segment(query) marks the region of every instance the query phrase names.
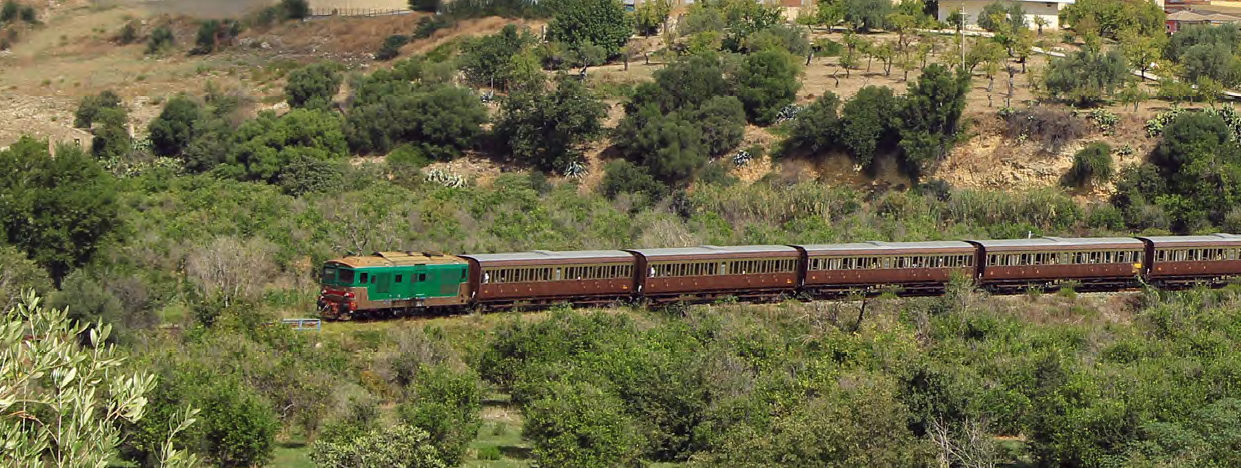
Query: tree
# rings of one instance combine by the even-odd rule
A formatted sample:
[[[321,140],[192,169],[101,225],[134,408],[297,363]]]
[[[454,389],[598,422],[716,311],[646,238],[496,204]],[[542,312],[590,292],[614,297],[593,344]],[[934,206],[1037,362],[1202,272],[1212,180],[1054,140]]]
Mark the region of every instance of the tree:
[[[1152,36],[1165,33],[1165,24],[1166,16],[1163,9],[1152,2],[1144,0],[1082,0],[1061,10],[1060,15],[1061,23],[1072,26],[1078,34],[1085,36],[1092,35],[1115,39],[1119,37],[1120,32],[1129,29],[1134,29],[1143,35]]]
[[[220,302],[224,307],[228,307],[239,301],[253,298],[262,291],[264,280],[276,270],[272,256],[272,246],[261,239],[240,240],[234,237],[217,237],[207,246],[197,249],[187,256],[185,268],[187,277],[203,296]]]
[[[1085,187],[1093,183],[1106,182],[1112,178],[1115,171],[1113,158],[1111,154],[1111,147],[1104,142],[1095,142],[1088,145],[1074,155],[1073,164],[1065,176],[1065,183],[1077,187]]]
[[[638,166],[624,160],[618,160],[609,163],[605,168],[604,176],[598,187],[599,191],[609,198],[614,199],[622,194],[641,194],[645,196],[651,201],[657,200],[662,197],[665,191],[665,185],[656,180],[645,167]]]
[[[342,438],[338,440],[318,440],[312,445],[310,457],[319,468],[446,468],[451,465],[445,463],[431,443],[429,434],[423,430],[403,424],[383,429],[372,430],[358,437]]]
[[[1144,75],[1157,60],[1161,57],[1162,53],[1168,42],[1167,36],[1163,34],[1149,35],[1141,34],[1138,30],[1130,28],[1120,32],[1120,47],[1130,66],[1137,69]]]
[[[132,147],[132,138],[128,130],[128,113],[122,108],[106,108],[100,110],[94,120],[94,124],[91,130],[93,136],[91,144],[91,152],[98,160],[116,160],[129,154]]]
[[[738,99],[732,96],[717,96],[705,102],[689,113],[689,120],[698,124],[702,130],[703,146],[710,156],[716,156],[723,155],[740,144],[744,135],[746,120],[744,107]]]
[[[735,76],[737,87],[736,97],[745,105],[747,116],[752,122],[761,125],[768,125],[774,122],[780,110],[795,100],[797,91],[801,88],[797,76],[799,72],[797,65],[789,55],[781,51],[768,50],[746,56]]]
[[[0,152],[0,223],[6,240],[24,251],[27,256],[46,269],[58,286],[71,269],[86,264],[118,224],[118,208],[113,178],[77,146],[59,146],[55,158],[49,154],[47,142],[24,137],[8,149]]]
[[[25,253],[12,246],[0,244],[0,311],[7,311],[18,304],[23,294],[30,290],[41,296],[53,291],[52,282],[46,271],[37,264],[27,258]]]
[[[803,150],[815,153],[832,149],[839,145],[841,126],[838,110],[840,103],[839,99],[833,92],[826,92],[815,101],[800,111],[793,120],[789,132],[789,136],[783,143],[783,152],[787,153],[793,150]]]
[[[853,25],[855,30],[859,32],[867,32],[873,29],[880,29],[885,27],[885,20],[892,11],[892,2],[885,0],[843,0],[844,10],[844,20]]]
[[[643,82],[635,88],[633,96],[626,105],[626,112],[629,113],[648,104],[654,104],[666,113],[693,107],[719,96],[732,94],[730,85],[725,79],[718,58],[711,56],[692,56],[680,59],[654,73],[654,82]]]
[[[969,87],[970,76],[962,71],[954,74],[940,64],[934,64],[926,69],[905,95],[901,116],[903,123],[900,130],[901,139],[900,145],[903,150],[907,170],[916,176],[946,154],[957,134]]]
[[[285,89],[288,104],[292,109],[327,109],[339,91],[343,80],[339,65],[331,62],[319,62],[293,71],[289,74]]]
[[[877,150],[894,147],[897,142],[897,127],[892,120],[900,112],[900,101],[888,87],[868,86],[863,88],[850,100],[844,104],[840,114],[840,142],[852,151],[855,160],[864,167],[869,167]]]
[[[207,459],[220,468],[244,468],[266,463],[271,458],[274,448],[274,439],[279,425],[271,406],[259,395],[233,378],[215,379],[202,402],[202,421]]]
[[[97,95],[84,97],[75,113],[74,128],[89,129],[92,127],[95,120],[104,109],[123,109],[123,103],[120,97],[115,93],[109,90],[106,90]]]
[[[204,55],[211,54],[224,47],[231,45],[243,30],[240,22],[231,19],[221,20],[212,19],[201,22],[196,37],[196,47],[189,52],[194,55]]]
[[[658,33],[660,27],[665,24],[671,11],[672,7],[671,1],[667,0],[652,0],[643,2],[636,8],[635,18],[636,26],[639,33],[645,36],[652,36]]]
[[[1087,50],[1073,52],[1066,58],[1053,61],[1048,70],[1045,79],[1046,88],[1053,98],[1081,105],[1090,105],[1102,102],[1112,94],[1116,88],[1122,85],[1128,75],[1128,68],[1125,60],[1120,51],[1114,50],[1104,53]]]
[[[570,163],[581,159],[581,146],[603,131],[602,121],[606,115],[606,106],[592,95],[581,82],[568,77],[563,77],[555,82],[552,90],[521,91],[511,95],[502,102],[501,115],[495,126],[494,132],[509,153],[518,160],[529,162],[547,171],[564,171]]]
[[[514,57],[538,41],[528,30],[519,30],[514,24],[506,25],[499,33],[467,41],[462,45],[461,68],[469,81],[479,86],[498,86],[506,88],[516,85],[512,68]]]
[[[1048,25],[1048,21],[1046,19],[1043,15],[1035,15],[1033,21],[1037,28],[1037,32],[1038,36],[1042,37],[1044,27]]]
[[[195,137],[196,128],[203,116],[201,105],[187,96],[179,95],[168,101],[158,117],[149,124],[148,129],[153,149],[157,155],[166,156],[173,156],[180,155]]]
[[[159,26],[151,34],[148,40],[147,47],[145,53],[147,55],[155,55],[175,46],[175,38],[170,28],[166,26]]]
[[[1241,83],[1241,60],[1234,55],[1234,47],[1221,43],[1211,43],[1209,44],[1199,44],[1188,48],[1180,60],[1184,67],[1184,79],[1193,82],[1197,82],[1204,78],[1208,78],[1226,86],[1231,86]]]
[[[524,410],[527,420],[522,432],[534,443],[534,452],[541,466],[552,468],[605,468],[627,466],[637,461],[638,437],[629,418],[625,415],[622,402],[588,383],[557,383],[552,384],[544,397],[529,404]]]
[[[1008,29],[1008,9],[1003,3],[996,1],[985,5],[977,20],[978,26],[990,32],[996,32],[1003,31]]]
[[[439,0],[409,0],[408,5],[410,10],[422,12],[433,13],[437,11],[439,4]]]
[[[4,434],[5,450],[0,453],[0,464],[23,467],[104,466],[112,460],[121,441],[119,422],[138,421],[144,417],[147,401],[144,396],[155,386],[154,375],[142,372],[127,373],[124,369],[126,357],[107,341],[112,327],[102,323],[91,324],[72,322],[64,310],[45,308],[34,293],[25,295],[20,303],[0,314],[0,434]],[[193,411],[180,414],[161,456],[163,467],[191,466],[195,460],[171,448],[171,438],[193,423]],[[83,344],[77,337],[82,335],[88,338]]]
[[[472,373],[455,373],[443,365],[430,367],[423,365],[418,372],[414,393],[416,398],[413,402],[400,408],[401,419],[407,424],[425,431],[430,435],[428,442],[435,447],[440,459],[448,466],[459,466],[469,445],[477,437],[481,421],[481,394],[478,376]]]
[[[424,153],[436,159],[445,161],[455,159],[464,150],[474,146],[483,133],[482,125],[487,122],[487,109],[473,92],[465,88],[444,85],[416,88],[398,82],[395,87],[377,87],[358,100],[346,119],[344,131],[352,149],[364,153],[386,153],[396,146],[406,143],[417,143]]]
[[[1126,82],[1125,87],[1118,92],[1118,97],[1123,105],[1133,105],[1134,112],[1138,112],[1140,104],[1150,98],[1150,94],[1145,90],[1141,82],[1131,79]]]
[[[399,56],[401,48],[408,44],[410,39],[407,35],[392,35],[387,37],[379,50],[375,55],[375,60],[386,61],[391,60]]]
[[[309,0],[281,0],[279,6],[284,13],[284,18],[288,20],[301,20],[307,18],[311,15],[311,10]]]
[[[321,110],[295,109],[278,118],[271,112],[261,113],[256,119],[245,122],[234,133],[234,141],[218,170],[220,174],[246,180],[254,180],[276,183],[284,170],[291,162],[303,156],[321,160],[342,159],[348,155],[348,144],[342,129],[342,121],[338,114]]]
[[[628,40],[633,30],[629,18],[620,2],[616,0],[580,0],[556,3],[553,16],[547,27],[547,40],[563,42],[575,48],[590,44],[602,47],[608,56],[615,56]]]
[[[626,117],[618,127],[615,138],[618,149],[630,159],[644,166],[658,179],[667,183],[679,183],[688,179],[708,161],[708,155],[702,145],[703,138],[701,129],[677,113],[665,114],[653,105],[647,105]]]

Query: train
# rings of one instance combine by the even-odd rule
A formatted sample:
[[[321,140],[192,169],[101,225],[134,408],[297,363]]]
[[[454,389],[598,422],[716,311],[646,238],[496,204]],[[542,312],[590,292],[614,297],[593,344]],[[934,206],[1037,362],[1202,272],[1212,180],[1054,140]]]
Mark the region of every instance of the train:
[[[903,242],[876,241],[838,244],[719,246],[611,250],[553,251],[450,255],[442,252],[386,251],[329,260],[322,265],[318,306],[321,317],[332,320],[536,307],[553,305],[600,306],[622,303],[664,304],[706,302],[729,298],[746,301],[784,300],[790,298],[817,300],[892,292],[899,295],[922,296],[943,294],[955,278],[964,278],[993,293],[1010,294],[1034,289],[1051,290],[1070,285],[1080,291],[1116,291],[1149,286],[1173,290],[1197,285],[1220,286],[1241,276],[1241,235],[1219,233],[1210,235],[1085,238],[1037,237],[1018,239]]]

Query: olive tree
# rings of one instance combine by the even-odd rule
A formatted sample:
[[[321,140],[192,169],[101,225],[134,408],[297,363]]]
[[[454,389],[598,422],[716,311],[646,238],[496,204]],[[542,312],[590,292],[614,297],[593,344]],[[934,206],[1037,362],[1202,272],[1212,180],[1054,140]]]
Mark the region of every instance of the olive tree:
[[[93,324],[70,321],[67,310],[44,307],[37,296],[29,292],[18,305],[0,315],[0,448],[0,465],[29,467],[101,467],[114,458],[121,439],[119,421],[139,421],[144,415],[147,402],[145,396],[156,384],[153,374],[125,371],[126,358],[114,346],[106,343],[112,327],[101,322]],[[194,422],[195,411],[187,410],[174,419],[173,430],[162,448],[161,465],[165,467],[191,466],[196,462],[195,458],[172,448],[171,438]],[[88,336],[85,344],[77,337],[84,333]]]

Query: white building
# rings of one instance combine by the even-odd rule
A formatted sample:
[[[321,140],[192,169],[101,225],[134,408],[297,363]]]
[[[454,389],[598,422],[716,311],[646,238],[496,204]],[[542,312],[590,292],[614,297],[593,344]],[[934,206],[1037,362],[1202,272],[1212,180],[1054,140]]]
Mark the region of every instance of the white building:
[[[1025,12],[1026,24],[1032,29],[1037,29],[1034,17],[1042,17],[1046,22],[1045,30],[1059,29],[1059,12],[1068,6],[1074,4],[1076,0],[1035,1],[1029,0],[1007,0],[999,2],[1007,8],[1014,4],[1019,4]],[[995,0],[941,0],[938,5],[938,20],[946,23],[953,13],[965,13],[966,17],[966,28],[977,28],[977,21],[985,7]]]

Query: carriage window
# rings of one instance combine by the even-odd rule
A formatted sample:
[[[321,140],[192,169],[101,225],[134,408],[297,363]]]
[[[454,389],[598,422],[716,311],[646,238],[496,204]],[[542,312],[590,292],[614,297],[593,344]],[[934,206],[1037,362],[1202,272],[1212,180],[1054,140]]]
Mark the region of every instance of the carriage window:
[[[365,273],[361,273],[360,278],[360,283],[364,284],[368,282],[368,273],[363,272]]]
[[[403,279],[403,275],[397,274],[399,275],[395,275],[394,281],[396,282],[394,283],[401,283]]]

